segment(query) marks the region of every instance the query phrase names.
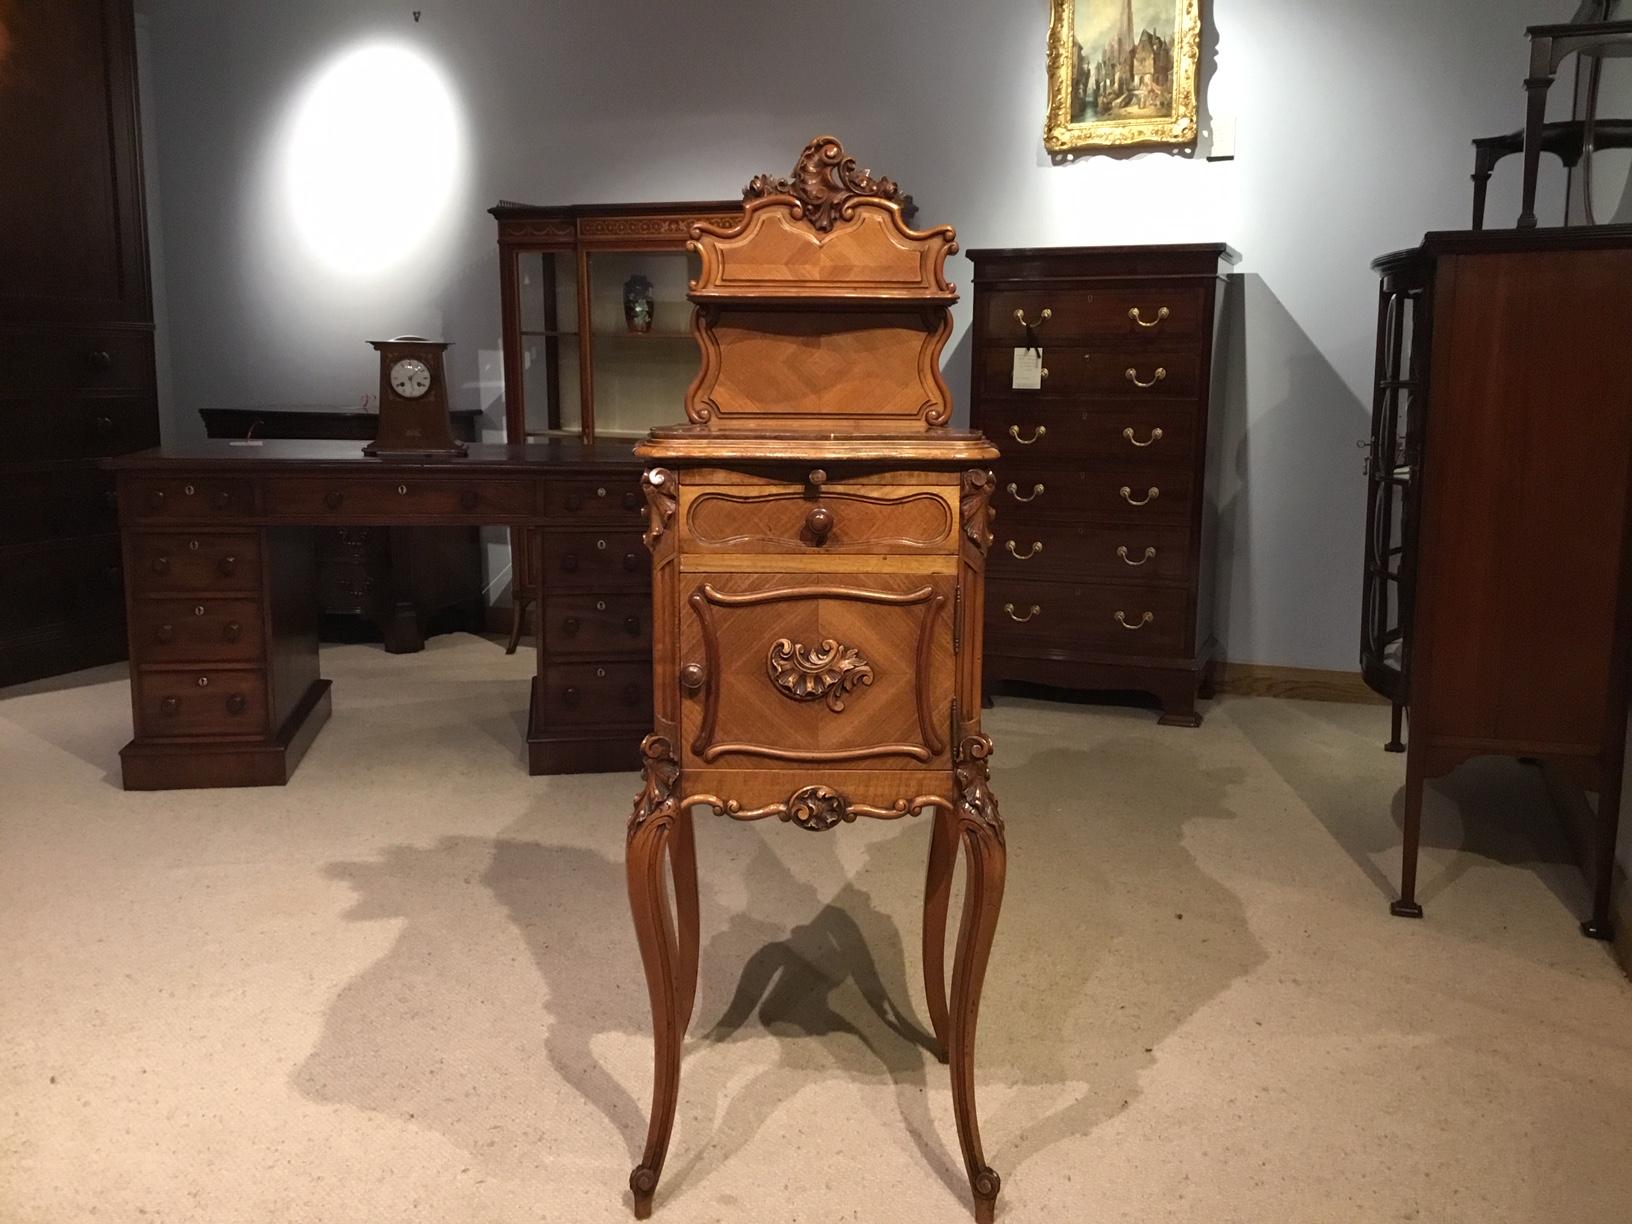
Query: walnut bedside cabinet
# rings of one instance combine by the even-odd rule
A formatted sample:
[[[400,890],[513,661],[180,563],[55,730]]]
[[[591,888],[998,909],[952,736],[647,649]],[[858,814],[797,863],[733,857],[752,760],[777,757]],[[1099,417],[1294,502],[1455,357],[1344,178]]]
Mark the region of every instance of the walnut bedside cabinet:
[[[655,429],[641,445],[653,561],[654,729],[642,744],[644,784],[628,826],[627,881],[655,1022],[654,1102],[644,1154],[630,1177],[636,1217],[648,1216],[675,1118],[682,1039],[692,1011],[698,968],[698,892],[691,810],[700,806],[739,821],[774,818],[816,833],[863,816],[887,820],[932,811],[923,932],[924,973],[933,1030],[951,1067],[957,1129],[978,1220],[991,1221],[1000,1180],[982,1156],[973,1091],[973,1048],[979,999],[1005,881],[1004,827],[988,784],[989,741],[979,725],[982,600],[995,449],[977,434],[948,430],[952,404],[938,367],[956,295],[944,275],[945,257],[956,250],[952,228],[908,229],[898,185],[860,170],[831,136],[807,145],[790,179],[754,178],[740,224],[693,226],[701,267],[690,294],[703,366],[686,397],[687,424]],[[949,999],[943,969],[951,876],[961,844],[969,877]]]

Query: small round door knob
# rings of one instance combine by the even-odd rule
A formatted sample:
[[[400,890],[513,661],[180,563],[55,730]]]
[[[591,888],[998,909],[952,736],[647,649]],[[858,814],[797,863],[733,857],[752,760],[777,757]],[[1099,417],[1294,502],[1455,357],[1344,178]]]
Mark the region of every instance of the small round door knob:
[[[230,554],[222,557],[218,563],[218,569],[221,575],[229,577],[234,575],[236,571],[237,559],[235,555]]]
[[[562,621],[562,627],[563,631],[566,636],[576,636],[580,627],[580,621],[575,617],[568,616]]]
[[[344,499],[343,493],[337,490],[331,490],[326,493],[324,497],[324,502],[327,508],[334,510],[338,510],[343,503]]]
[[[623,494],[622,502],[624,510],[634,511],[640,509],[641,503],[641,498],[639,494],[633,491],[628,491]]]
[[[835,524],[835,517],[829,509],[823,506],[816,506],[809,511],[806,517],[806,527],[813,537],[815,544],[819,546],[825,543]]]
[[[582,505],[582,495],[576,491],[568,493],[564,499],[565,508],[570,511],[576,511],[580,509]]]
[[[706,673],[703,665],[693,662],[683,666],[680,673],[680,683],[684,689],[694,692],[702,688],[706,679]]]
[[[236,715],[241,714],[246,707],[246,698],[241,694],[235,694],[229,696],[226,702],[226,708],[229,714]]]
[[[89,366],[94,370],[107,371],[112,368],[113,362],[111,354],[104,350],[97,350],[90,353],[88,357]]]
[[[637,616],[631,615],[625,618],[623,623],[626,632],[633,637],[639,636],[641,629],[641,622]]]
[[[170,562],[167,555],[162,555],[153,559],[151,564],[151,568],[154,573],[162,575],[168,573],[170,568]]]
[[[623,567],[628,572],[635,572],[641,568],[642,560],[641,555],[634,552],[628,552],[624,555],[623,562]]]
[[[155,632],[155,638],[160,643],[168,643],[172,641],[174,637],[174,625],[166,623],[159,626]]]
[[[230,506],[232,499],[231,493],[227,491],[220,491],[214,496],[213,501],[214,508],[224,510]]]
[[[178,698],[174,696],[167,696],[161,700],[160,707],[161,713],[168,716],[173,716],[179,711],[180,703]]]
[[[231,642],[236,642],[240,639],[242,630],[239,622],[234,621],[227,624],[223,630],[223,635],[226,641]]]

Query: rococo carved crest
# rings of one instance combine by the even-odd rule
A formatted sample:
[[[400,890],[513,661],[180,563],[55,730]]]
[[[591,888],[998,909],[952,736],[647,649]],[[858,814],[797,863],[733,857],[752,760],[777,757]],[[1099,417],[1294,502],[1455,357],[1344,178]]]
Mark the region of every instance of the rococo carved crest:
[[[750,200],[782,195],[795,197],[804,216],[817,231],[830,231],[837,219],[848,219],[847,210],[851,201],[858,197],[874,198],[899,204],[903,220],[909,220],[916,210],[910,196],[902,192],[898,184],[886,177],[874,179],[868,169],[858,170],[856,160],[846,155],[838,139],[831,136],[818,136],[805,147],[790,177],[778,177],[767,173],[754,176],[743,192],[744,200]]]
[[[787,697],[800,702],[825,699],[828,708],[837,714],[845,709],[843,696],[858,687],[871,685],[874,678],[872,667],[856,648],[842,645],[834,639],[824,639],[816,649],[795,643],[783,637],[772,644],[767,657],[767,672],[774,685]]]

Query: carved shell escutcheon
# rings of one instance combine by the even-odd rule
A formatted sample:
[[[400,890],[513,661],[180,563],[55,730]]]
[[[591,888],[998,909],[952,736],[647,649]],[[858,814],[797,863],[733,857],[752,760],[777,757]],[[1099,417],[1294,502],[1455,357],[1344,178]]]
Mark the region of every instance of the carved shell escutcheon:
[[[767,672],[772,681],[785,696],[800,702],[825,699],[828,708],[836,713],[845,710],[843,696],[860,686],[872,685],[874,677],[872,667],[856,648],[844,646],[833,639],[825,639],[814,650],[784,637],[773,643],[767,657]]]
[[[793,794],[788,800],[781,818],[802,828],[813,831],[824,831],[855,818],[843,796],[827,787],[817,785],[803,788]]]

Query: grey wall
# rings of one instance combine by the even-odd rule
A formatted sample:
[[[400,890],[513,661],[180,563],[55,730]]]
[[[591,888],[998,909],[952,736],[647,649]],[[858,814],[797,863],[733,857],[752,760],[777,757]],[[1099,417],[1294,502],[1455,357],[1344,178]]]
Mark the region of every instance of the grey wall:
[[[1243,311],[1230,342],[1223,627],[1232,660],[1351,669],[1356,658],[1362,483],[1358,442],[1367,432],[1375,288],[1368,261],[1433,229],[1467,224],[1471,137],[1520,126],[1527,23],[1568,18],[1575,0],[1218,0],[1204,68],[1204,111],[1237,118],[1237,158],[1217,163],[1159,154],[1051,165],[1041,147],[1047,0],[832,0],[816,5],[766,5],[757,0],[584,3],[577,0],[150,0],[148,56],[167,302],[169,436],[196,434],[200,406],[289,402],[357,403],[377,378],[366,338],[412,331],[451,338],[460,405],[485,407],[496,430],[502,418],[496,253],[485,207],[501,197],[537,202],[731,197],[758,170],[785,171],[810,135],[833,131],[868,165],[900,180],[922,205],[921,221],[956,224],[963,247],[1226,240],[1245,254],[1236,291]],[[340,277],[311,257],[293,231],[280,165],[289,113],[315,71],[347,49],[384,38],[416,46],[445,73],[463,121],[464,151],[451,159],[456,189],[446,217],[397,271],[374,277]],[[1516,163],[1504,166],[1490,201],[1493,223],[1516,216]],[[964,307],[947,368],[961,403],[969,379]],[[348,188],[383,205],[414,185],[360,179]],[[414,132],[386,130],[381,136],[414,150]],[[957,258],[951,275],[967,286],[970,265]]]

